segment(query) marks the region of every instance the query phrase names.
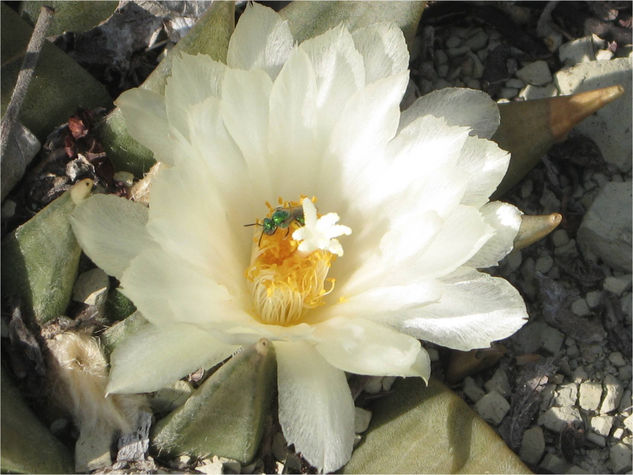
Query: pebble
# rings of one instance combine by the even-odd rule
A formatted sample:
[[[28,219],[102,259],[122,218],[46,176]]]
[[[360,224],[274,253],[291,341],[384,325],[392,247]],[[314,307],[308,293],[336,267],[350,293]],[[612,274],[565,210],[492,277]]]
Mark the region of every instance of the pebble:
[[[601,50],[597,51],[595,56],[596,60],[600,61],[604,61],[609,60],[613,58],[614,54],[612,51],[607,49],[608,50]]]
[[[17,206],[16,202],[10,199],[8,199],[2,204],[1,211],[1,218],[4,219],[8,219],[14,216],[15,215],[16,207]]]
[[[629,432],[633,432],[633,415],[630,415],[624,419],[623,422],[623,423],[625,426],[629,431]],[[605,417],[611,417],[609,416],[602,416]]]
[[[621,352],[613,352],[609,354],[609,361],[617,367],[620,367],[626,365],[626,362]]]
[[[367,378],[363,388],[363,391],[369,394],[376,394],[382,391],[382,377],[378,376],[372,376]]]
[[[572,302],[571,309],[573,313],[578,316],[587,316],[591,314],[591,311],[585,300],[580,298]]]
[[[632,377],[632,369],[631,365],[627,365],[620,367],[618,370],[618,376],[620,380],[626,381],[630,381]]]
[[[624,430],[621,428],[617,428],[613,431],[613,435],[612,435],[614,439],[620,439],[622,438],[624,434]]]
[[[562,345],[564,341],[565,336],[563,333],[552,327],[549,327],[549,329],[541,334],[541,347],[547,351],[554,355],[558,354]]]
[[[558,95],[558,91],[553,84],[548,84],[544,86],[536,86],[529,84],[523,87],[519,93],[519,97],[520,97],[526,100],[533,100],[545,98],[555,97]]]
[[[587,440],[599,446],[600,447],[605,447],[606,445],[606,438],[598,434],[592,432],[588,432],[585,436]]]
[[[573,383],[568,383],[557,387],[555,395],[553,404],[556,406],[571,406],[575,405],[577,400],[578,390],[577,384]]]
[[[485,389],[489,392],[496,391],[504,397],[510,396],[511,389],[507,374],[503,368],[499,367],[494,373],[492,377],[484,384]]]
[[[540,60],[527,64],[516,72],[516,76],[526,83],[538,86],[542,86],[552,81],[552,76],[547,62]]]
[[[620,403],[624,390],[621,383],[612,375],[607,375],[603,382],[606,392],[604,399],[600,408],[600,412],[604,414],[616,410]]]
[[[548,254],[547,254],[540,257],[536,260],[535,269],[539,272],[544,274],[548,273],[551,269],[553,265],[553,258]]]
[[[475,34],[467,38],[464,44],[469,47],[469,49],[473,51],[477,51],[485,48],[488,41],[488,34],[482,30],[478,30]]]
[[[572,374],[572,379],[573,377],[574,382],[580,383],[588,378],[588,376],[586,370],[581,366],[577,367]]]
[[[590,421],[590,426],[593,431],[597,434],[604,436],[608,436],[610,432],[613,425],[614,420],[614,416],[603,415],[592,417]]]
[[[546,471],[546,473],[564,473],[567,468],[567,464],[565,460],[551,453],[547,453],[544,458],[540,465],[540,467]]]
[[[439,353],[437,349],[432,347],[430,348],[426,348],[426,350],[429,356],[431,362],[439,361]]]
[[[505,86],[509,88],[521,89],[525,86],[524,82],[517,78],[511,78],[505,82]]]
[[[614,473],[618,473],[626,471],[630,469],[632,464],[631,460],[632,452],[631,448],[622,442],[618,442],[610,448],[609,453],[609,463]]]
[[[517,270],[521,266],[522,260],[522,255],[521,250],[514,250],[505,258],[504,262],[508,271],[513,272]]]
[[[616,276],[610,276],[605,278],[603,284],[603,289],[607,291],[616,295],[620,296],[627,290],[631,287],[631,274],[627,274],[627,275],[615,277]]]
[[[458,47],[461,43],[461,39],[457,36],[453,35],[454,36],[451,36],[446,40],[445,45],[448,48],[454,48]]]
[[[93,306],[102,307],[106,302],[109,285],[109,277],[103,270],[96,268],[85,272],[79,275],[73,287],[73,301],[80,302]]]
[[[495,391],[491,391],[483,396],[475,405],[475,409],[483,419],[492,424],[496,425],[500,424],[502,420],[510,409],[510,405],[502,395]]]
[[[462,46],[454,48],[449,48],[446,52],[449,57],[455,57],[463,55],[468,53],[470,50],[468,46]]]
[[[443,78],[447,78],[446,77],[448,74],[449,68],[448,64],[442,64],[438,66],[437,71],[438,75]]]
[[[273,438],[272,445],[272,453],[276,460],[281,461],[285,460],[288,453],[288,446],[282,432],[276,432]]]
[[[561,247],[569,243],[570,239],[567,233],[564,229],[559,229],[553,232],[552,235],[552,240],[555,246],[557,247]]]
[[[355,433],[359,434],[365,432],[368,427],[372,417],[372,412],[363,408],[355,407],[355,412],[354,429]]]
[[[475,381],[472,377],[469,376],[464,379],[463,392],[471,401],[476,402],[480,400],[485,394],[485,391],[481,387],[477,385]]]
[[[446,54],[443,50],[439,49],[435,50],[434,54],[435,60],[438,65],[446,64],[448,62],[448,58]]]
[[[602,292],[598,290],[594,290],[594,291],[587,292],[585,296],[585,300],[590,308],[593,309],[597,308],[600,304],[602,296]]]
[[[621,399],[620,405],[618,409],[621,412],[629,411],[630,413],[632,406],[632,398],[631,389],[626,389]],[[630,372],[630,365],[627,365],[629,369]]]
[[[539,416],[538,420],[538,424],[543,426],[548,429],[557,433],[561,432],[566,427],[571,424],[582,424],[582,418],[577,408],[576,407],[568,406],[563,407],[553,406],[548,409]]]
[[[538,426],[534,426],[524,432],[520,449],[520,457],[525,462],[532,465],[536,465],[542,457],[545,449],[545,442],[542,428]]]
[[[558,51],[560,61],[567,67],[575,65],[575,64],[587,61],[593,61],[595,58],[595,50],[594,41],[591,35],[570,41],[561,45]]]
[[[382,391],[389,391],[397,378],[393,376],[386,376],[382,378],[381,387],[382,387]]]

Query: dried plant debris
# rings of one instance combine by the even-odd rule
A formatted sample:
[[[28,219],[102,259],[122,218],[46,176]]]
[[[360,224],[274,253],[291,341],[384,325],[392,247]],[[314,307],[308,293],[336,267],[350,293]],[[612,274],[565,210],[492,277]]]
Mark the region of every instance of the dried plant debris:
[[[91,30],[81,33],[66,33],[57,38],[55,43],[106,85],[111,95],[115,97],[125,90],[140,85],[156,66],[166,50],[182,38],[210,5],[212,1],[135,1],[123,1],[111,17]]]
[[[511,398],[511,410],[500,426],[499,431],[508,445],[515,450],[519,449],[524,431],[530,426],[539,408],[541,401],[540,395],[551,377],[557,369],[553,358],[545,358],[521,367],[516,379],[517,383]]]
[[[560,330],[570,337],[580,342],[588,344],[600,342],[605,336],[605,332],[600,323],[574,314],[570,309],[572,300],[578,296],[571,293],[563,284],[558,281],[549,278],[541,274],[537,274],[541,299],[542,311],[543,318],[547,323]]]

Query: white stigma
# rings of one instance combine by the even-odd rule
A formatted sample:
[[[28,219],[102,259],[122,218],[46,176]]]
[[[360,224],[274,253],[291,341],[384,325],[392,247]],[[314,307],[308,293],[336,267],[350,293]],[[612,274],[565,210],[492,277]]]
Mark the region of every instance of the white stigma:
[[[315,206],[310,199],[304,198],[302,203],[305,225],[299,228],[293,232],[292,238],[300,243],[298,247],[299,252],[310,253],[316,250],[323,250],[339,256],[343,256],[343,249],[339,241],[333,238],[343,235],[350,235],[352,230],[347,226],[336,224],[340,219],[337,213],[329,213],[318,218]]]

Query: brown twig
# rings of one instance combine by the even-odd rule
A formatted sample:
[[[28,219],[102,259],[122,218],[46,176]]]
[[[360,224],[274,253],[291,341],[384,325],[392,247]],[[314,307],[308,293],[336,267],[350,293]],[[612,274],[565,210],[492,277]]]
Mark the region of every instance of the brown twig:
[[[19,113],[31,80],[41,51],[45,40],[45,36],[55,11],[51,8],[46,6],[42,6],[32,34],[28,44],[25,56],[9,103],[4,116],[0,125],[0,157],[4,156],[12,133],[18,118]]]

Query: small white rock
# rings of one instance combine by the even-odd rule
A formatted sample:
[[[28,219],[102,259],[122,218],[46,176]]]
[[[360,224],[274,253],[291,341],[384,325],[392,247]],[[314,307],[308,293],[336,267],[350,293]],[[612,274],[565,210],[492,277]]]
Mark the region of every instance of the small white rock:
[[[543,455],[545,447],[545,442],[542,428],[538,426],[534,426],[524,432],[520,449],[520,458],[531,465],[536,465]]]
[[[544,274],[548,273],[551,269],[553,265],[553,258],[549,255],[543,255],[536,260],[535,267],[536,270]]]
[[[600,412],[604,414],[616,410],[618,407],[624,391],[622,384],[612,375],[607,375],[604,379],[603,383],[605,388],[606,393],[604,399],[600,408]]]
[[[564,229],[559,229],[553,232],[552,235],[552,240],[555,246],[557,247],[561,247],[565,245],[570,241],[569,237],[567,233]]]
[[[565,473],[567,466],[565,460],[551,453],[547,453],[541,462],[540,467],[546,471],[546,473]]]
[[[582,423],[582,418],[577,408],[571,406],[559,407],[553,406],[539,416],[538,420],[538,424],[543,426],[552,431],[557,432],[561,431],[570,424],[578,424]]]
[[[589,410],[596,410],[600,404],[601,399],[602,395],[602,386],[600,383],[590,382],[585,382],[579,385],[579,405],[582,409]]]
[[[542,86],[552,81],[552,76],[547,62],[540,60],[528,64],[516,72],[516,76],[526,83],[538,86]]]
[[[483,419],[492,424],[497,425],[500,423],[510,409],[510,405],[502,395],[495,391],[493,391],[483,396],[475,405],[475,409]]]
[[[80,274],[77,279],[73,288],[73,300],[98,307],[104,305],[107,298],[107,294],[109,286],[109,279],[106,273],[99,268],[95,268]]]
[[[509,396],[511,392],[511,388],[506,371],[502,368],[498,368],[493,375],[484,385],[485,389],[489,392],[496,391],[504,397]]]
[[[576,383],[568,383],[557,387],[553,404],[556,406],[572,406],[576,404],[578,392],[578,387]]]
[[[601,50],[597,51],[595,55],[595,59],[599,61],[607,61],[613,58],[614,54],[611,50],[605,49],[607,50]]]
[[[591,432],[590,432],[586,434],[586,439],[591,442],[600,447],[605,447],[606,445],[606,438],[598,434]]]
[[[477,385],[472,377],[469,376],[464,379],[463,391],[466,396],[472,401],[476,403],[478,401],[485,395],[485,391],[481,387]]]
[[[581,316],[587,316],[591,314],[591,312],[587,303],[583,298],[579,298],[572,303],[571,308],[572,312],[576,315]]]
[[[485,31],[480,29],[474,34],[466,39],[467,40],[463,43],[467,46],[473,51],[477,51],[483,49],[486,45],[488,41],[488,36]]]
[[[602,292],[598,290],[588,292],[585,296],[585,299],[587,303],[590,308],[594,309],[599,306],[602,296]]]
[[[553,84],[548,84],[544,86],[534,86],[529,84],[523,87],[519,93],[519,97],[528,100],[533,100],[554,97],[558,96],[558,91]]]
[[[397,377],[393,376],[386,376],[382,378],[382,390],[385,391],[389,391],[391,388]]]
[[[633,415],[630,415],[624,419],[623,422],[623,423],[628,430],[633,433]],[[606,417],[610,417],[608,416],[603,416]]]
[[[593,431],[598,434],[604,436],[608,436],[610,432],[613,425],[614,420],[614,416],[603,415],[592,417],[590,421],[590,426]]]
[[[554,355],[558,354],[562,345],[564,341],[565,335],[557,329],[550,327],[549,329],[541,334],[541,347],[549,352]]]
[[[609,361],[617,367],[625,366],[626,362],[623,357],[622,353],[616,351],[609,354]]]
[[[603,289],[607,291],[616,295],[620,296],[627,290],[631,287],[631,274],[616,277],[614,276],[610,276],[605,278],[603,284]]]
[[[355,433],[359,434],[365,432],[367,429],[371,420],[372,412],[363,408],[355,407],[355,412],[354,429]]]
[[[622,438],[624,434],[624,430],[621,428],[616,428],[613,432],[612,436],[613,438],[614,439],[618,439],[616,440],[622,439]]]
[[[445,44],[446,48],[454,48],[458,47],[461,43],[461,38],[455,35],[451,35],[447,40]]]
[[[630,469],[632,465],[632,452],[631,448],[622,442],[618,442],[610,448],[609,453],[609,463],[614,473],[620,473],[626,471]]]

